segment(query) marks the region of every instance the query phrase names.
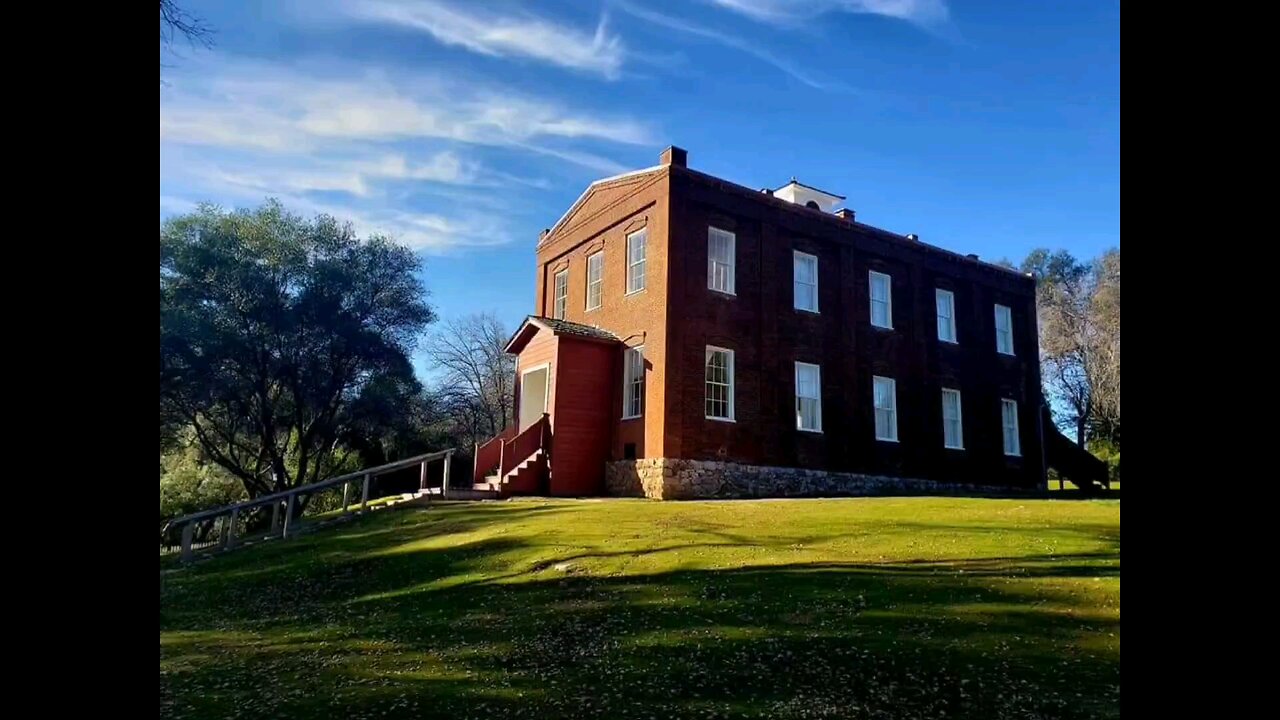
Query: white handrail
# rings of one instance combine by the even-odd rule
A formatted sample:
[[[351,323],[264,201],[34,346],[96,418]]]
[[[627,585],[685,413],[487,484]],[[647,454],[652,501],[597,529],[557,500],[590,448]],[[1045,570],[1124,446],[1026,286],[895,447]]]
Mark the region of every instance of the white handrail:
[[[349,512],[351,490],[350,483],[359,478],[363,479],[360,507],[364,508],[368,506],[370,482],[373,477],[417,465],[423,466],[420,475],[421,490],[425,490],[427,462],[444,459],[444,465],[442,494],[447,494],[452,455],[457,451],[452,448],[447,450],[424,454],[369,468],[238,503],[173,518],[166,523],[162,531],[182,526],[181,555],[184,560],[190,558],[195,522],[202,520],[230,515],[230,521],[227,534],[223,539],[223,544],[228,546],[234,543],[235,522],[240,512],[249,508],[273,504],[271,529],[274,533],[280,525],[279,510],[281,501],[287,501],[281,537],[288,537],[296,495],[311,493],[341,484],[345,484],[343,495],[343,512]]]

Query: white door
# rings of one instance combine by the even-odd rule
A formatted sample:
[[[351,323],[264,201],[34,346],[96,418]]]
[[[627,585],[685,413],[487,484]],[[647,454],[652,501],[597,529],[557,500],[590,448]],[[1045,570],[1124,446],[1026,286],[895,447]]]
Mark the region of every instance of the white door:
[[[537,421],[547,409],[549,366],[543,366],[522,373],[520,407],[519,430],[523,431]]]

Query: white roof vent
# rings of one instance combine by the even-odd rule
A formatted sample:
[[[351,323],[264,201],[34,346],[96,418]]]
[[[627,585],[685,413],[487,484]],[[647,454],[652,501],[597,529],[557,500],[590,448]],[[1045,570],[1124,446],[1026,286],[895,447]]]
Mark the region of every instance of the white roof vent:
[[[820,190],[800,183],[793,177],[789,183],[773,191],[774,196],[790,202],[826,212],[832,212],[846,197]]]

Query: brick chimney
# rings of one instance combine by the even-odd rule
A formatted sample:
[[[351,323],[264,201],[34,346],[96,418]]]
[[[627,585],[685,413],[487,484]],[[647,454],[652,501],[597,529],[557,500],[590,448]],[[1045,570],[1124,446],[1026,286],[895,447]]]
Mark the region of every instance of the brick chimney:
[[[666,166],[669,165],[683,167],[687,167],[687,157],[688,153],[685,149],[674,146],[668,146],[660,155],[660,165]]]

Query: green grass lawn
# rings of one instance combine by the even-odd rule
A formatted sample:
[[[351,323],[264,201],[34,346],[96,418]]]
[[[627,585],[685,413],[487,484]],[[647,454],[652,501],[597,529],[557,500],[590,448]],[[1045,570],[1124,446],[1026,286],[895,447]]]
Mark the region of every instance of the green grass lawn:
[[[1090,718],[1119,716],[1120,514],[1119,501],[870,498],[862,499],[697,502],[599,501],[513,501],[388,510],[300,538],[244,549],[162,575],[160,630],[161,717],[194,718],[672,718]]]

